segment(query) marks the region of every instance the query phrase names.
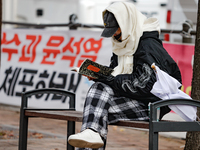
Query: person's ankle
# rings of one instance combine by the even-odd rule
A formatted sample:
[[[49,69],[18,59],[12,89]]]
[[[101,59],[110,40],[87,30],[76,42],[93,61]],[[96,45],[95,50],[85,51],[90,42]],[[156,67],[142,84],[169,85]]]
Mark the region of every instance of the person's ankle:
[[[87,128],[89,129],[97,133],[97,131],[96,130],[92,128]]]

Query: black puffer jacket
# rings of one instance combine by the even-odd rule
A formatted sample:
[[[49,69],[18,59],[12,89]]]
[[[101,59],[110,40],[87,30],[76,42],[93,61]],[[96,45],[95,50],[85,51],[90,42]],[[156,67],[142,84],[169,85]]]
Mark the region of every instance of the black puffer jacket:
[[[181,76],[180,71],[176,63],[175,62],[163,47],[162,42],[158,37],[159,37],[159,35],[157,31],[152,31],[154,32],[144,32],[141,38],[137,49],[134,55],[134,65],[132,74],[125,74],[117,75],[114,79],[114,80],[110,86],[113,87],[120,96],[123,96],[138,100],[142,102],[148,107],[148,103],[150,102],[154,102],[160,100],[159,98],[150,93],[151,90],[153,86],[156,81],[156,76],[151,67],[152,63],[154,63],[162,70],[166,72],[170,75],[175,78],[181,83]],[[117,55],[113,54],[111,61],[110,67],[113,68],[117,66],[118,64],[118,60]],[[161,109],[161,117],[165,114],[171,110],[167,107]]]

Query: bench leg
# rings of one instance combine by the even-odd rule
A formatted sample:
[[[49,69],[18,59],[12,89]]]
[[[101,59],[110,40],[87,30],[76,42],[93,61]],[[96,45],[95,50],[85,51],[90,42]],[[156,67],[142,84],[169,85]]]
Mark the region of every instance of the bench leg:
[[[75,150],[75,148],[68,143],[68,137],[73,134],[75,134],[75,122],[73,121],[68,121],[67,132],[67,150]]]
[[[150,130],[149,135],[149,150],[158,150],[158,132],[151,132]]]
[[[28,117],[25,116],[24,111],[25,110],[21,110],[20,118],[20,122],[19,135],[19,143],[18,150],[27,150],[27,139],[28,125]]]

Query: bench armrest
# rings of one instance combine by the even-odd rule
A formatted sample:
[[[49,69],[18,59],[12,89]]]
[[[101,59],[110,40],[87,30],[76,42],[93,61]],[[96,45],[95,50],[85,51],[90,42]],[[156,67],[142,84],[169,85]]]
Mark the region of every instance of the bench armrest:
[[[157,109],[164,106],[173,105],[188,105],[198,107],[200,108],[200,101],[196,100],[188,99],[169,99],[165,100],[161,100],[150,104],[150,119],[151,121],[156,120],[157,120]]]
[[[75,109],[75,93],[70,92],[65,90],[52,88],[45,88],[41,89],[37,89],[25,92],[23,92],[21,98],[22,98],[21,103],[21,109],[23,109],[27,108],[28,102],[28,97],[33,96],[31,95],[44,94],[57,94],[65,96],[70,98],[69,104],[69,108],[71,109]]]

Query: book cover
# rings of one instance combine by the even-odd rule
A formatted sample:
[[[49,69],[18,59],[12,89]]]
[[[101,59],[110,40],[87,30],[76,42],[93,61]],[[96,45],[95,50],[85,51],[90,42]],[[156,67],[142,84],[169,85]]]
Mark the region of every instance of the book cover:
[[[87,60],[84,60],[79,69],[77,66],[76,68],[72,68],[71,71],[75,71],[79,73],[80,74],[96,79],[100,78],[99,77],[97,73],[96,75],[95,72],[98,72],[100,74],[104,74],[102,75],[109,76],[113,71],[114,70],[110,68],[102,65],[93,61],[89,59],[85,59]]]

